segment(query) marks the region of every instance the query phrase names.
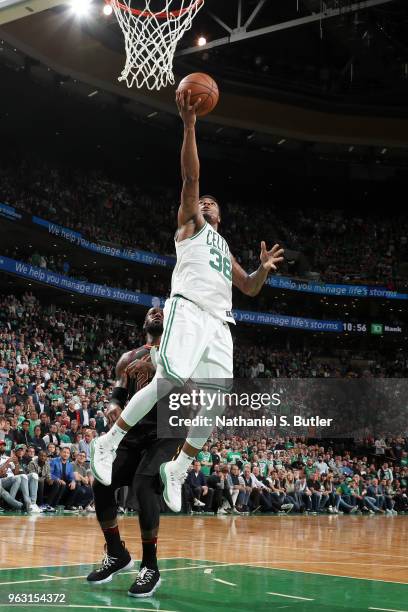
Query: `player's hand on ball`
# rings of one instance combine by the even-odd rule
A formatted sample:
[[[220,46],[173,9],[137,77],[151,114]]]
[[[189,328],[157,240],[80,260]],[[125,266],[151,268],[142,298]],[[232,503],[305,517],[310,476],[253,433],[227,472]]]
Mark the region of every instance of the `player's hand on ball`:
[[[113,425],[121,415],[122,409],[117,405],[115,405],[108,409],[106,413],[106,417],[108,422],[109,427],[112,427]]]
[[[187,91],[176,91],[176,101],[179,112],[185,126],[188,127],[194,127],[196,120],[196,116],[197,110],[201,102],[201,97],[192,105],[190,100],[191,94],[191,90]]]
[[[271,250],[267,251],[266,244],[263,240],[261,246],[260,260],[262,265],[265,270],[270,271],[276,271],[278,264],[282,262],[284,258],[284,250],[277,244],[274,245]]]

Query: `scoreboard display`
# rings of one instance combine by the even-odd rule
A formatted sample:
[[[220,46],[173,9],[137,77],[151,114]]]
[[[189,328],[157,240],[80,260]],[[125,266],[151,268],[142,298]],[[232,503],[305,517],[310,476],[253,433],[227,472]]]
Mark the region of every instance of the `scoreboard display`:
[[[402,334],[404,330],[402,326],[398,325],[390,325],[382,323],[372,323],[362,322],[358,323],[354,322],[343,322],[343,331],[347,333],[368,333],[372,335],[376,335],[381,336],[385,334],[391,333],[396,334]]]

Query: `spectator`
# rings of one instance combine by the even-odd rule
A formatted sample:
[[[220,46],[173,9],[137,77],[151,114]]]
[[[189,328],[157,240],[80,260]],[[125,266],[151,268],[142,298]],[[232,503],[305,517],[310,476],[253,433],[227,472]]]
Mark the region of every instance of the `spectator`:
[[[317,461],[316,461],[314,465],[318,470],[320,475],[328,473],[329,467],[327,463],[323,460],[323,456],[319,456]]]
[[[93,435],[92,430],[88,429],[84,431],[83,438],[79,443],[78,448],[80,452],[84,452],[86,457],[86,461],[85,462],[86,468],[89,468],[91,456],[90,451],[90,445],[93,438]]]
[[[210,511],[212,506],[213,491],[206,485],[206,478],[201,469],[201,465],[200,461],[196,460],[193,463],[193,469],[189,471],[185,482],[187,493],[187,500],[196,508],[202,508],[206,507],[207,511]]]
[[[76,436],[79,431],[79,427],[78,422],[76,419],[74,419],[70,421],[70,429],[68,429],[66,433],[69,437],[71,443],[75,443]]]
[[[46,444],[41,434],[41,427],[42,426],[38,425],[34,427],[34,434],[31,443],[35,450],[35,453],[38,454],[40,450],[46,451]]]
[[[59,447],[58,447],[53,443],[49,443],[47,446],[47,454],[50,460],[54,458],[59,457]]]
[[[30,426],[30,420],[26,419],[22,421],[22,426],[21,430],[17,430],[14,437],[15,439],[16,444],[25,444],[23,445],[28,446],[31,444],[32,440],[29,430]]]
[[[353,481],[352,477],[347,477],[342,480],[339,487],[340,496],[341,498],[339,507],[343,508],[347,510],[351,513],[358,512],[358,507],[356,504],[356,499],[354,494]]]
[[[200,452],[198,453],[197,458],[201,464],[201,471],[205,476],[209,476],[213,465],[212,460],[212,456],[208,449],[208,444],[205,444]]]
[[[86,453],[79,451],[76,456],[76,460],[73,464],[74,475],[77,482],[77,494],[75,503],[89,512],[96,512],[92,502],[93,498],[93,493],[91,483],[91,474],[87,470],[85,466],[86,460]]]
[[[37,503],[41,511],[50,512],[56,512],[53,504],[59,493],[59,484],[51,479],[50,465],[48,459],[47,454],[45,450],[40,450],[37,456],[32,459],[28,466],[28,473],[35,473],[38,477],[38,482]],[[49,503],[44,503],[47,497]]]
[[[207,484],[213,492],[213,504],[212,508],[215,514],[219,514],[223,515],[234,511],[234,503],[231,496],[230,488],[227,477],[229,473],[228,465],[215,464],[213,472],[207,479]]]
[[[391,467],[390,468],[387,462],[385,462],[378,471],[377,474],[379,480],[383,480],[384,479],[389,480],[392,484],[393,480],[393,471]]]
[[[51,467],[51,479],[59,484],[60,486],[59,494],[55,501],[55,505],[62,503],[68,511],[76,512],[78,510],[74,503],[76,495],[76,483],[72,464],[69,460],[70,452],[68,448],[61,449],[60,457],[51,460],[50,469]]]
[[[24,474],[18,475],[14,474],[16,457],[13,454],[9,459],[5,454],[5,444],[0,441],[0,493],[2,498],[14,509],[21,509],[24,507],[25,512],[36,512],[37,508],[33,506],[29,495],[27,478]],[[16,496],[20,490],[23,498],[23,503],[16,500]]]
[[[50,420],[48,415],[44,412],[43,411],[40,415],[40,423],[41,433],[42,437],[43,437],[49,433],[50,429]]]
[[[56,446],[60,446],[60,438],[58,434],[58,430],[57,425],[56,423],[52,423],[49,429],[50,429],[49,433],[44,436],[43,439],[45,443],[47,446],[47,448],[50,443],[52,443]]]
[[[90,425],[90,419],[94,417],[95,413],[95,411],[94,410],[89,408],[89,401],[83,398],[82,402],[82,406],[77,412],[77,419],[79,419],[79,421],[80,425],[86,427]]]
[[[282,482],[282,486],[285,494],[284,499],[284,504],[291,504],[295,512],[301,512],[302,506],[301,500],[298,496],[296,491],[295,480],[295,475],[293,471],[288,471],[285,476]]]
[[[245,489],[243,493],[242,508],[242,512],[249,512],[251,509],[250,502],[252,490],[251,467],[249,463],[243,466],[243,470],[242,477]]]
[[[238,512],[243,512],[243,507],[244,503],[247,499],[244,479],[240,475],[240,471],[238,465],[231,465],[231,471],[227,476],[227,480],[230,491],[231,496],[233,503],[233,509],[235,508]]]

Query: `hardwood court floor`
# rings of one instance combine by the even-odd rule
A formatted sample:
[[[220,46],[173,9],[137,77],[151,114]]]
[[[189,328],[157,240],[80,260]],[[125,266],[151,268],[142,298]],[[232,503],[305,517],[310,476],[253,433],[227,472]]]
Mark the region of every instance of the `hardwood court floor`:
[[[154,610],[178,612],[237,612],[283,610],[290,611],[319,612],[370,610],[408,612],[408,517],[323,516],[319,517],[275,516],[236,517],[163,516],[159,549],[162,585],[151,599],[134,599],[127,596],[127,589],[134,579],[137,568],[115,577],[109,584],[92,587],[85,582],[86,574],[102,559],[103,541],[94,516],[36,516],[0,516],[0,609],[15,610],[65,608],[72,610]],[[135,560],[140,558],[139,532],[136,517],[120,518],[121,533]],[[59,593],[65,595],[65,602],[30,604],[27,594]],[[9,596],[17,593],[26,595],[26,602],[11,605]]]

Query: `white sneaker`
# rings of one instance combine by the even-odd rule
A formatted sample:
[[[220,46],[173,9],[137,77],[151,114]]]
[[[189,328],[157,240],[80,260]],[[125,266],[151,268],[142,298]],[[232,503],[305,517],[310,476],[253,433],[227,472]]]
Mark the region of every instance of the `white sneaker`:
[[[30,506],[30,511],[33,513],[41,513],[42,511],[36,503],[32,503]]]
[[[194,501],[193,505],[197,507],[204,507],[205,505],[205,503],[204,503],[199,500],[195,498]]]
[[[223,508],[220,508],[217,513],[217,515],[226,515],[230,514]]]
[[[180,473],[176,466],[176,461],[169,461],[171,462],[162,463],[160,467],[160,476],[164,486],[163,497],[168,507],[174,512],[180,512],[182,503],[181,494],[181,488],[187,476],[187,472]]]
[[[90,505],[86,506],[85,511],[88,512],[95,512],[95,508],[92,504],[88,504]]]
[[[112,478],[112,466],[116,456],[116,451],[112,448],[106,445],[104,441],[104,436],[93,439],[90,445],[91,458],[90,467],[93,475],[100,483],[106,486],[110,486]]]

